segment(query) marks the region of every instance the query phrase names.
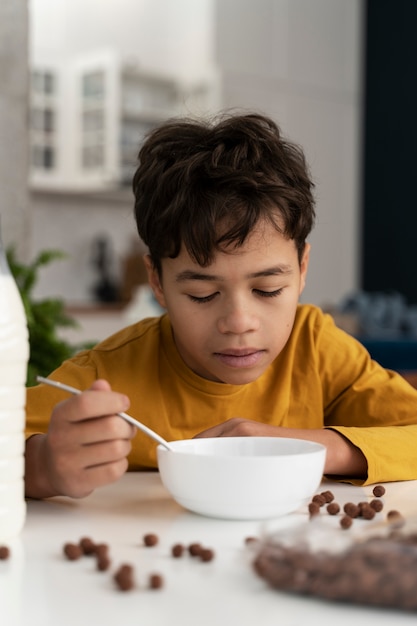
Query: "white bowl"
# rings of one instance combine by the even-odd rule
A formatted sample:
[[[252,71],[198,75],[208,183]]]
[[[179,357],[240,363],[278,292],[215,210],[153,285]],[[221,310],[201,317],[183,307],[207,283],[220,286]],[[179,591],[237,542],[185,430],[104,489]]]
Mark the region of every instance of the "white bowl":
[[[273,437],[226,437],[183,440],[171,442],[172,451],[159,444],[157,448],[158,466],[162,482],[177,503],[189,510],[206,516],[228,519],[255,520],[276,517],[292,512],[308,501],[316,491],[321,481],[325,463],[326,449],[320,444],[304,440]]]

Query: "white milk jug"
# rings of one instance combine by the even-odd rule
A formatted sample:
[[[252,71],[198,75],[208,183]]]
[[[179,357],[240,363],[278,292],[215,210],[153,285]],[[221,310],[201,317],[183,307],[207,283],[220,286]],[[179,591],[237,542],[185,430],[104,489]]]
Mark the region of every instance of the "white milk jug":
[[[25,438],[24,434],[25,420],[26,386],[27,367],[29,356],[29,342],[26,318],[19,291],[9,268],[0,233],[0,544],[17,536],[23,528],[26,515],[26,506],[24,494],[24,450]]]

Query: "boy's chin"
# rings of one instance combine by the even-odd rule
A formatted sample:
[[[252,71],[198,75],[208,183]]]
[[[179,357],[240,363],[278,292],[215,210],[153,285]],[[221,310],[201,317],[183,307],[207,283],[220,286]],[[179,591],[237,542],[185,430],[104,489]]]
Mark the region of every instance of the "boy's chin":
[[[251,383],[257,380],[262,374],[264,370],[255,370],[257,371],[249,370],[240,370],[236,371],[228,372],[221,377],[219,381],[226,384],[237,385],[243,385]]]

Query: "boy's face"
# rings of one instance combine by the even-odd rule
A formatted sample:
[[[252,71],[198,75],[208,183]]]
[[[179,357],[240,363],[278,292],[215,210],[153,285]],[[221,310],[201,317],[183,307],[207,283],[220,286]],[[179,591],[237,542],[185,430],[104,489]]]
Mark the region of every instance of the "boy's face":
[[[213,262],[208,266],[203,268],[191,259],[187,251],[183,248],[178,258],[162,258],[162,281],[152,266],[149,257],[145,257],[150,283],[158,301],[169,313],[177,348],[184,361],[195,373],[208,380],[239,385],[251,382],[258,378],[284,348],[292,330],[298,301],[305,284],[310,246],[307,245],[300,265],[294,241],[287,239],[268,222],[261,221],[241,247],[224,252],[216,252]]]

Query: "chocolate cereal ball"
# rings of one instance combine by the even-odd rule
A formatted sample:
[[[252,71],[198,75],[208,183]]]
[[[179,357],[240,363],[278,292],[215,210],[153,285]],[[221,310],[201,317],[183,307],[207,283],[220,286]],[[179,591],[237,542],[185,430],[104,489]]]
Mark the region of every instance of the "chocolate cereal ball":
[[[122,564],[119,568],[114,575],[114,579],[118,587],[122,591],[129,591],[134,588],[135,584],[134,585],[133,567],[128,564]]]
[[[354,518],[358,517],[360,513],[360,509],[359,506],[351,502],[349,502],[344,505],[343,509],[346,515],[352,518]]]
[[[321,507],[322,506],[326,503],[326,498],[324,495],[320,494],[313,495],[312,502],[317,504]]]
[[[0,546],[0,560],[5,560],[9,559],[10,555],[10,549],[6,546]]]
[[[183,545],[179,543],[175,544],[174,544],[171,549],[171,553],[174,558],[178,558],[182,557],[185,549]]]
[[[195,542],[191,544],[190,544],[188,548],[189,554],[192,556],[199,556],[200,554],[202,549],[202,545],[200,543]]]
[[[213,560],[214,558],[214,552],[212,549],[206,548],[202,548],[200,552],[199,557],[203,562],[209,562]]]
[[[373,495],[376,497],[382,497],[385,493],[386,491],[384,486],[382,485],[376,485],[373,489]]]
[[[332,502],[327,505],[327,511],[329,515],[336,515],[340,512],[340,508],[339,504],[335,502]]]
[[[353,518],[348,515],[346,515],[342,517],[340,521],[340,525],[342,529],[347,529],[351,527],[353,522]]]
[[[370,507],[373,508],[376,513],[382,511],[384,505],[383,504],[382,500],[378,499],[373,499],[369,504]]]
[[[395,510],[390,510],[387,514],[387,520],[391,527],[396,528],[401,528],[405,523],[405,519],[401,513],[399,511]]]
[[[321,494],[325,499],[326,503],[330,503],[333,502],[334,498],[334,494],[329,490],[327,490],[321,493]]]
[[[96,566],[98,571],[106,571],[110,568],[111,562],[111,561],[107,555],[102,555],[97,557]]]
[[[152,547],[158,544],[159,540],[158,536],[153,533],[149,533],[143,536],[144,545],[148,547]]]
[[[95,549],[95,553],[98,558],[105,557],[107,557],[109,552],[109,548],[108,544],[104,543],[99,543],[101,544],[96,544]]]
[[[151,574],[149,577],[149,588],[152,589],[159,589],[163,587],[164,586],[164,582],[163,577],[159,574]]]
[[[90,556],[94,554],[95,552],[95,544],[90,537],[83,537],[82,539],[81,537],[79,544],[84,555]]]
[[[244,540],[244,542],[246,545],[250,545],[255,543],[259,541],[259,540],[257,537],[253,536],[246,536]]]
[[[308,509],[310,517],[311,518],[320,514],[320,506],[318,503],[314,502],[310,502],[308,506]]]
[[[65,555],[68,560],[78,560],[83,554],[82,547],[78,544],[76,544],[68,542],[69,543],[64,544],[63,551]]]
[[[368,504],[366,506],[362,506],[361,509],[361,515],[363,519],[370,520],[374,518],[376,513],[374,509]]]

